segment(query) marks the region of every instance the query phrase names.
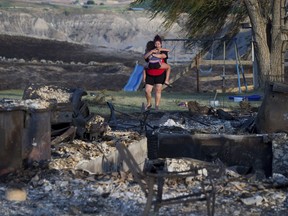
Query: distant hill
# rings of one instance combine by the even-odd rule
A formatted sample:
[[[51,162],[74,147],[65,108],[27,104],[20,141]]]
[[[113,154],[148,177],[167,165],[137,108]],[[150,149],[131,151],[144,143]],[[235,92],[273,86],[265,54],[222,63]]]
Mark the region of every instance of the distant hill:
[[[157,34],[167,38],[179,38],[184,37],[180,26],[176,24],[169,30],[164,29],[162,25],[163,20],[160,16],[150,21],[150,15],[144,11],[133,11],[129,10],[115,11],[100,10],[77,8],[70,9],[50,7],[46,5],[40,7],[30,8],[15,8],[7,10],[0,8],[1,15],[0,20],[0,34],[14,35],[64,41],[89,45],[125,50],[130,50],[143,53],[145,49],[146,42],[152,39]],[[69,2],[67,0],[58,2]]]

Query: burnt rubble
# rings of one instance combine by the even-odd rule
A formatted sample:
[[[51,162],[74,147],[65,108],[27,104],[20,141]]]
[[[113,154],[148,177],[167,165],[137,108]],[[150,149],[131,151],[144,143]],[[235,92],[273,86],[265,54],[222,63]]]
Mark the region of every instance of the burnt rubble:
[[[53,86],[38,85],[30,84],[24,91],[22,100],[5,98],[0,101],[1,126],[1,145],[3,149],[1,156],[0,175],[14,171],[22,167],[22,163],[31,164],[36,161],[39,162],[51,159],[51,144],[55,145],[65,141],[76,139],[92,141],[105,133],[110,129],[103,117],[91,113],[87,104],[81,100],[81,97],[87,93],[82,89],[70,89]]]
[[[102,117],[90,112],[87,102],[82,100],[82,96],[88,95],[84,89],[78,88],[74,89],[70,89],[51,85],[47,86],[33,84],[29,84],[25,89],[23,95],[23,100],[32,99],[32,100],[36,99],[49,102],[51,111],[51,134],[52,140],[58,136],[59,136],[72,127],[75,129],[74,133],[69,134],[73,140],[73,138],[84,140],[90,140],[96,139],[99,135],[103,135],[109,129],[107,125]]]
[[[147,139],[147,158],[151,160],[163,157],[168,157],[169,169],[183,169],[188,165],[180,160],[176,160],[177,154],[181,153],[180,157],[186,157],[193,153],[193,158],[213,164],[220,160],[225,166],[225,170],[221,177],[216,179],[216,190],[215,215],[274,215],[286,215],[288,206],[287,197],[288,190],[287,157],[287,133],[256,134],[255,129],[255,119],[258,113],[246,102],[239,104],[239,110],[229,112],[219,108],[207,107],[202,108],[199,104],[193,102],[195,110],[190,109],[180,112],[154,112],[138,115],[138,119],[131,119],[130,123],[137,127],[126,128],[129,121],[126,114],[122,120],[117,114],[107,122],[102,118],[92,114],[81,99],[84,91],[74,90],[76,96],[74,100],[64,101],[58,104],[50,98],[47,99],[56,120],[50,124],[56,126],[51,131],[51,159],[43,161],[36,161],[13,172],[0,176],[1,215],[129,215],[142,215],[146,202],[145,195],[130,173],[119,169],[112,170],[102,173],[97,173],[87,169],[81,169],[79,164],[99,158],[104,162],[115,149],[116,143],[120,142],[128,146],[141,141]],[[188,191],[198,191],[201,187],[201,183],[190,177],[165,181],[163,189],[166,198],[172,197],[184,194]],[[194,202],[185,204],[163,206],[159,211],[159,215],[207,215],[205,202]],[[37,100],[35,95],[30,92],[24,100]],[[98,129],[90,130],[89,121],[100,123],[93,126]],[[100,129],[102,124],[106,130]],[[29,92],[27,88],[25,95]],[[81,130],[75,128],[80,126]]]

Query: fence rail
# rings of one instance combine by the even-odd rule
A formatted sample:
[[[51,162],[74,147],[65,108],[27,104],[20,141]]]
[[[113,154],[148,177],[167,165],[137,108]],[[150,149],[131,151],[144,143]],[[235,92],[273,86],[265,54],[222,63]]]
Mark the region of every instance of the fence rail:
[[[236,60],[225,60],[225,63],[224,60],[205,60],[201,59],[199,62],[200,62],[200,65],[225,65],[223,64],[230,65],[236,65]],[[250,60],[241,60],[241,64],[244,65],[252,65],[252,61]]]

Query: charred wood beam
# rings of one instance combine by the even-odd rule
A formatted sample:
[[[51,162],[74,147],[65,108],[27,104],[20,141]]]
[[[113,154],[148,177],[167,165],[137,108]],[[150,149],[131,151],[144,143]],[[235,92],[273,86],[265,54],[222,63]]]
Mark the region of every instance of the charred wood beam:
[[[51,141],[51,145],[56,145],[62,142],[68,138],[70,138],[70,142],[71,141],[75,138],[76,132],[76,130],[77,128],[73,126],[72,126],[61,135],[57,137]]]

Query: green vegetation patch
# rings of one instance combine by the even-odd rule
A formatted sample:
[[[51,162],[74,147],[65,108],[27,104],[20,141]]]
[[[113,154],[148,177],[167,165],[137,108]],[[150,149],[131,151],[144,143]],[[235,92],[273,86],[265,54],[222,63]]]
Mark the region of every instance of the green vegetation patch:
[[[14,6],[13,5],[13,1],[7,0],[2,0],[0,3],[0,8],[6,8]]]
[[[113,104],[116,110],[128,114],[140,112],[142,107],[142,104],[146,105],[145,92],[143,91],[130,92],[120,91],[109,91],[104,90],[100,91],[88,91],[87,96],[83,96],[82,100],[87,102],[88,105],[91,112],[108,118],[110,114],[110,110],[107,104],[108,101]],[[171,92],[167,92],[163,91],[161,101],[160,110],[164,112],[175,111],[186,111],[189,109],[185,107],[179,105],[190,101],[195,101],[203,106],[210,106],[210,101],[214,100],[215,94],[211,93],[191,93]],[[216,100],[220,101],[219,102],[219,106],[217,108],[228,110],[236,110],[240,108],[239,103],[229,99],[230,93],[222,94],[218,93]],[[0,100],[4,98],[15,99],[21,99],[23,94],[23,90],[6,90],[4,91],[0,91]],[[258,101],[249,101],[252,107],[258,107],[262,104],[262,100]],[[263,93],[255,92],[251,93],[251,92],[247,94],[259,94],[263,96]],[[153,94],[152,103],[152,111],[154,107],[154,96]],[[246,94],[235,94],[240,96]]]

